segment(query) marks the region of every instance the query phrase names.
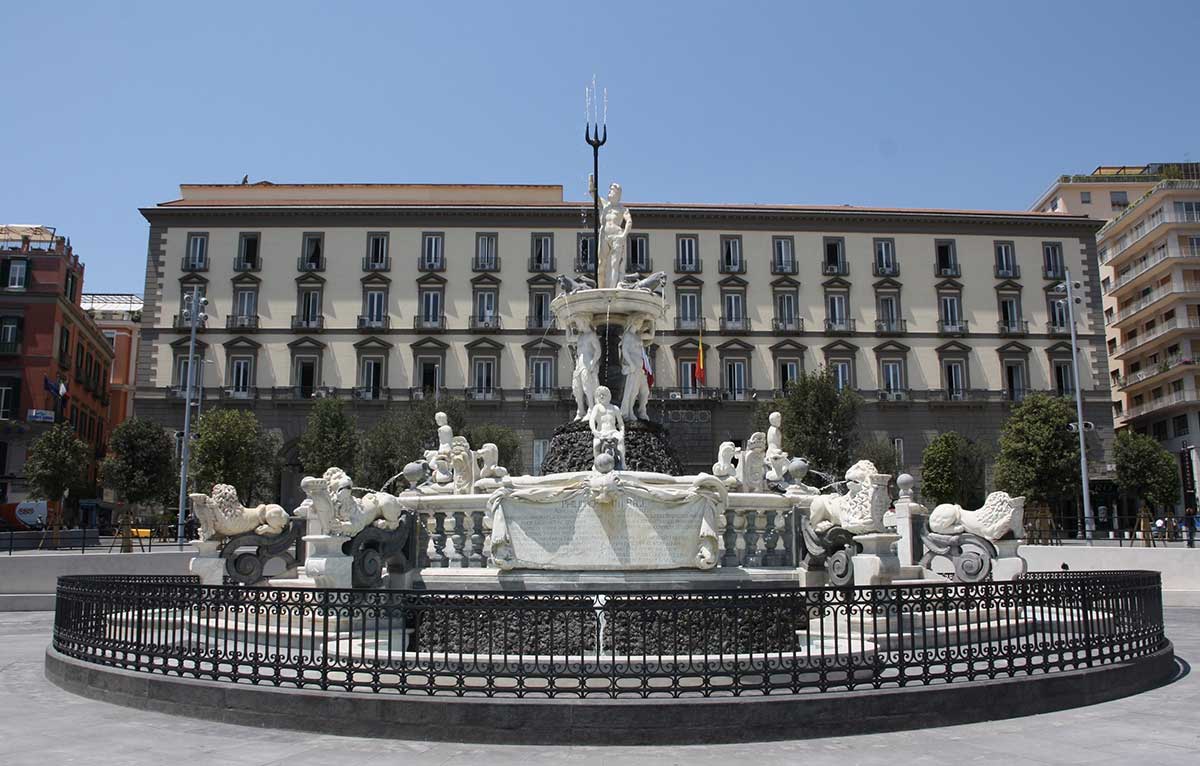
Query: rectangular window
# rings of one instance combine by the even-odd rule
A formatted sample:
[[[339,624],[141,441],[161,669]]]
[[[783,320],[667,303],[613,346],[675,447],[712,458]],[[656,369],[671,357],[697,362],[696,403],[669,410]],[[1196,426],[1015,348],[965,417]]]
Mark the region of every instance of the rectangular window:
[[[314,323],[318,321],[321,315],[320,299],[321,297],[319,290],[306,290],[301,293],[301,320],[306,323]]]
[[[491,357],[476,357],[473,363],[472,392],[476,398],[491,397],[494,393],[496,385],[496,360]]]
[[[890,239],[876,239],[874,242],[875,272],[877,276],[893,276],[897,274],[897,266],[894,241]]]
[[[206,268],[207,262],[207,242],[208,238],[206,234],[188,234],[186,267],[190,269],[202,269]]]
[[[379,399],[382,392],[384,362],[382,358],[376,357],[364,357],[361,362],[361,374],[359,383],[362,397],[369,399]]]
[[[1162,442],[1168,439],[1167,421],[1163,420],[1157,422],[1152,425],[1152,435],[1155,440]]]
[[[955,244],[954,240],[938,240],[935,244],[937,272],[938,276],[949,277],[958,276],[959,272]]]
[[[731,237],[722,237],[721,243],[722,261],[721,260],[722,271],[726,273],[738,273],[743,270],[742,265],[741,238],[739,237],[729,236]]]
[[[371,233],[368,239],[368,251],[369,265],[373,268],[382,268],[388,263],[389,239],[387,233]]]
[[[1128,207],[1128,195],[1126,191],[1110,191],[1110,204],[1114,210],[1119,210]]]
[[[488,290],[475,292],[475,316],[478,322],[488,324],[494,321],[496,316],[496,300],[497,296],[495,291]]]
[[[59,358],[61,362],[65,364],[69,362],[70,356],[70,329],[64,325],[61,330],[59,338]]]
[[[1070,361],[1054,361],[1053,368],[1056,392],[1061,396],[1073,396],[1074,392],[1073,377]]]
[[[633,234],[629,236],[628,249],[628,272],[646,272],[650,270],[649,240],[647,234]]]
[[[386,314],[386,294],[384,290],[369,290],[366,294],[366,316],[368,321],[375,324],[382,323]]]
[[[747,394],[746,361],[741,359],[731,359],[725,361],[724,367],[726,390],[729,398],[738,399],[744,399]]]
[[[902,363],[897,360],[885,360],[881,363],[882,385],[884,391],[891,393],[895,393],[903,390],[903,373]]]
[[[1065,271],[1061,243],[1043,243],[1043,250],[1045,274],[1046,278],[1063,278]]]
[[[699,294],[694,292],[682,292],[677,295],[678,305],[678,314],[681,324],[681,328],[692,329],[696,327],[699,315],[698,308],[699,298]]]
[[[947,395],[950,400],[962,400],[965,396],[965,375],[964,366],[961,361],[947,361],[944,366],[944,372]]]
[[[546,233],[536,233],[531,235],[532,239],[531,262],[530,271],[553,271],[553,235]]]
[[[64,288],[64,295],[69,301],[74,302],[76,297],[76,288],[78,280],[77,275],[73,272],[68,272],[66,276]]]
[[[531,293],[531,309],[532,327],[537,328],[548,327],[553,318],[549,307],[553,297],[551,293],[539,291]]]
[[[496,234],[478,234],[476,238],[475,270],[482,271],[495,271],[498,267],[498,242]]]
[[[10,289],[23,289],[27,287],[28,271],[28,261],[21,259],[12,259],[8,264],[8,276],[6,287]]]
[[[795,325],[797,317],[797,304],[796,293],[789,291],[777,293],[775,298],[776,318],[780,323],[787,327]]]
[[[941,316],[944,326],[948,329],[957,329],[961,324],[961,315],[960,300],[957,295],[941,295],[939,301]]]
[[[838,390],[844,390],[851,387],[850,362],[842,360],[831,361],[829,367]]]
[[[13,317],[5,317],[0,322],[0,345],[8,349],[13,349],[20,340],[21,319]]]
[[[596,271],[596,255],[594,245],[594,235],[582,234],[577,237],[576,270],[582,272]]]
[[[175,386],[181,390],[186,389],[189,383],[189,359],[187,355],[176,356],[174,373],[175,375]]]
[[[1189,416],[1185,413],[1175,416],[1172,420],[1172,426],[1175,437],[1179,437],[1188,435],[1190,431],[1189,422]]]
[[[680,372],[679,377],[680,388],[684,395],[695,395],[698,391],[698,384],[696,378],[697,366],[697,362],[693,360],[686,360],[679,363]]]
[[[677,271],[682,272],[699,272],[698,242],[696,237],[690,236],[682,236],[677,239]]]
[[[545,357],[535,357],[530,359],[530,384],[535,394],[547,394],[552,391],[553,383],[553,359]]]
[[[897,465],[901,467],[905,466],[904,455],[904,443],[903,438],[896,437],[891,440],[896,459]]]
[[[799,377],[800,368],[799,361],[794,359],[781,359],[778,363],[778,378],[777,383],[779,390],[785,391],[789,385],[795,382]]]
[[[843,293],[831,293],[826,296],[827,315],[827,319],[832,329],[846,329],[847,323],[847,296]]]
[[[425,290],[421,292],[421,321],[427,325],[439,326],[441,319],[441,291],[437,290]]]
[[[794,251],[794,244],[792,238],[776,237],[773,241],[773,272],[780,274],[795,274],[797,269]]]
[[[422,255],[421,264],[422,268],[432,270],[441,270],[444,266],[443,256],[444,236],[440,233],[424,233],[422,239]]]
[[[1092,200],[1090,191],[1082,191],[1080,194],[1080,198],[1081,204],[1090,204]]]
[[[1200,201],[1180,201],[1175,203],[1175,212],[1177,221],[1184,222],[1200,222]]]
[[[0,420],[10,420],[17,418],[17,390],[15,382],[11,380],[5,380],[0,385]]]
[[[844,245],[844,240],[837,238],[826,238],[824,241],[824,273],[827,275],[836,275],[845,273]]]
[[[1018,402],[1023,400],[1026,390],[1026,376],[1023,362],[1004,362],[1004,377],[1006,388],[1006,396],[1010,401]]]
[[[303,239],[302,268],[305,270],[321,270],[323,267],[323,235],[319,234],[305,234]]]
[[[257,291],[253,289],[238,289],[235,295],[235,308],[236,312],[235,316],[240,319],[254,318],[257,314]]]
[[[234,357],[231,362],[231,384],[232,390],[235,395],[244,395],[249,393],[251,385],[251,366],[252,360],[247,357]]]
[[[1016,272],[1015,253],[1013,244],[1008,242],[997,242],[995,245],[995,265],[997,278],[1014,278],[1018,276]]]
[[[891,329],[895,327],[898,317],[897,297],[894,295],[879,295],[878,302],[879,318],[886,328]]]
[[[259,234],[241,234],[239,242],[239,254],[238,265],[241,270],[257,270],[260,268],[259,257]]]
[[[729,322],[737,323],[744,321],[744,297],[742,293],[738,292],[726,292],[723,296],[724,314],[724,318]]]
[[[1001,297],[1000,302],[1001,324],[1006,332],[1012,332],[1017,331],[1020,319],[1018,303],[1016,297]]]
[[[1069,321],[1068,308],[1064,300],[1060,299],[1050,298],[1048,308],[1051,328],[1060,332],[1068,330]]]
[[[296,357],[294,365],[294,377],[298,395],[303,398],[310,398],[315,394],[318,383],[317,378],[317,365],[316,360],[310,357]]]

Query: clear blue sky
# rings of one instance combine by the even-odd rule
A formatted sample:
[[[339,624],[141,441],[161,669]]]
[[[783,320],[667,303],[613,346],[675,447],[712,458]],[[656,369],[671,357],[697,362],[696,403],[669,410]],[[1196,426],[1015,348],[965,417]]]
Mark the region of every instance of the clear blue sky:
[[[1200,159],[1200,89],[1193,36],[1200,23],[1200,2],[874,3],[661,2],[609,3],[602,14],[583,14],[601,2],[262,3],[243,0],[237,3],[5,3],[3,75],[8,107],[0,128],[5,170],[0,192],[0,222],[52,224],[69,237],[88,265],[87,291],[142,291],[147,227],[136,208],[176,197],[179,182],[238,182],[243,175],[280,182],[562,182],[570,199],[582,199],[591,155],[582,140],[583,88],[594,73],[609,90],[610,142],[603,154],[602,177],[620,179],[631,201],[772,202],[1024,209],[1062,172],[1088,172],[1097,164]]]

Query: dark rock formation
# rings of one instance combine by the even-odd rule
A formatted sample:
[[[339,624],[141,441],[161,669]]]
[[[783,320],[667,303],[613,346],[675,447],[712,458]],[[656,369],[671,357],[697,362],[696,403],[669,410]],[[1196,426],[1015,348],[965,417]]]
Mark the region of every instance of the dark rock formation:
[[[626,450],[626,470],[657,472],[672,475],[682,475],[682,470],[665,428],[653,422],[638,420],[626,422],[625,446]],[[542,465],[543,474],[589,470],[593,466],[592,434],[586,421],[573,421],[556,428]]]

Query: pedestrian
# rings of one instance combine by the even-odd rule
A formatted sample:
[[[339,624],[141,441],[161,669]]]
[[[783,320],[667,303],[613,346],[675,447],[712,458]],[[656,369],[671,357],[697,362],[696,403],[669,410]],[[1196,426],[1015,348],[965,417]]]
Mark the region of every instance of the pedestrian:
[[[1196,523],[1196,508],[1190,506],[1185,509],[1185,531],[1188,548],[1195,548]]]

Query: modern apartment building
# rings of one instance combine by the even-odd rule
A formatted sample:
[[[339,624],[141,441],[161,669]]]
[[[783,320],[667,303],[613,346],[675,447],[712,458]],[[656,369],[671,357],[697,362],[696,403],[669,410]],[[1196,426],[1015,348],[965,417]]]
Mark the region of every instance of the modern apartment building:
[[[81,307],[91,316],[114,351],[114,356],[109,383],[110,402],[108,414],[110,425],[114,428],[133,415],[133,399],[136,371],[136,358],[142,311],[142,300],[140,295],[132,294],[89,293],[82,296]]]
[[[79,306],[85,268],[66,239],[47,226],[0,225],[0,497],[15,503],[28,497],[23,471],[28,446],[53,423],[67,420],[91,449],[89,478],[96,479],[96,463],[103,455],[109,432],[109,378],[114,352],[90,316]]]
[[[1119,215],[1157,183],[1167,178],[1195,178],[1200,170],[1200,163],[1151,163],[1145,165],[1123,166],[1099,166],[1089,175],[1060,175],[1031,207],[1033,211],[1066,213],[1072,215],[1080,215],[1107,220]]]
[[[183,185],[180,198],[141,210],[150,225],[144,308],[137,371],[137,412],[178,430],[183,419],[188,337],[182,298],[193,291],[208,298],[207,327],[200,332],[199,406],[246,406],[285,437],[285,457],[294,462],[295,444],[314,396],[345,396],[365,427],[391,407],[426,396],[461,396],[476,415],[517,428],[528,446],[526,465],[536,467],[555,427],[570,418],[571,350],[548,310],[557,274],[590,271],[593,252],[586,202],[565,202],[559,186],[351,185],[261,183],[250,185]],[[1084,309],[1077,316],[1087,417],[1098,425],[1097,450],[1112,432],[1094,234],[1101,222],[1062,214],[775,205],[726,205],[633,203],[628,271],[668,273],[664,302],[669,319],[651,348],[656,385],[650,414],[670,428],[688,469],[707,469],[721,440],[744,440],[757,402],[771,398],[803,370],[826,366],[868,401],[860,420],[863,436],[885,436],[898,447],[906,470],[916,473],[927,441],[945,429],[993,443],[1012,402],[1034,389],[1071,393],[1069,330],[1054,290],[1068,270],[1084,283]],[[707,375],[702,383],[695,378],[701,342]]]

